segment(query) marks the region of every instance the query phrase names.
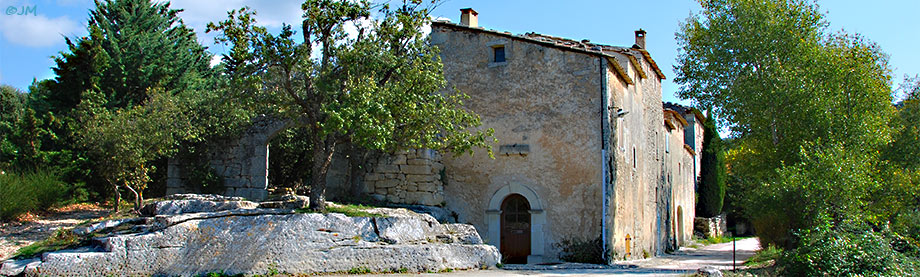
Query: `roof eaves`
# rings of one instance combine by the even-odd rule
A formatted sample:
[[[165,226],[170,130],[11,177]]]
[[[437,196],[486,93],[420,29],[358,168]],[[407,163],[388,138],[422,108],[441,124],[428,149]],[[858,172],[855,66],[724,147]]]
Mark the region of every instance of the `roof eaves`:
[[[643,57],[648,61],[652,68],[660,79],[666,79],[666,77],[662,72],[655,61],[650,56],[649,52],[644,49],[636,49],[639,50],[641,54],[642,53]]]
[[[628,58],[630,62],[636,70],[641,79],[645,79],[648,77],[647,76],[644,70],[639,63],[635,56],[631,55],[626,55]]]
[[[664,109],[664,113],[666,114],[670,113],[675,118],[683,125],[681,126],[688,126],[689,124],[680,114],[679,112],[669,109]]]
[[[619,64],[615,57],[607,55],[605,55],[608,62],[609,62],[613,65],[614,69],[619,77],[625,82],[630,85],[634,85],[634,81],[628,75],[625,70]]]

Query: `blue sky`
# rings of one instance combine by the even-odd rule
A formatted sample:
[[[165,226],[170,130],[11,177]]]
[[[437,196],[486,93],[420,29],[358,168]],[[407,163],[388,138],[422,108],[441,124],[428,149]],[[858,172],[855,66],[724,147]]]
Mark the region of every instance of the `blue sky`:
[[[469,7],[479,11],[479,25],[485,28],[511,32],[517,34],[533,32],[581,40],[588,39],[596,43],[629,46],[634,42],[633,31],[640,28],[648,31],[647,48],[668,78],[662,85],[664,101],[679,101],[674,95],[678,87],[670,81],[675,76],[672,69],[677,53],[677,46],[674,36],[680,22],[699,9],[699,5],[693,0],[596,1],[577,0],[557,1],[514,0],[510,1],[480,0],[448,0],[433,11],[432,16],[459,21],[459,9]],[[25,90],[33,79],[53,78],[51,57],[66,49],[63,36],[73,37],[84,35],[88,11],[94,6],[92,0],[0,0],[0,83],[12,85]],[[822,11],[826,12],[832,30],[844,30],[849,33],[859,33],[881,45],[882,49],[890,55],[895,88],[905,76],[920,74],[920,15],[920,0],[877,0],[872,2],[849,0],[818,1]],[[246,0],[172,0],[172,7],[186,9],[180,16],[199,33],[199,40],[214,53],[226,52],[226,47],[213,44],[213,34],[203,34],[205,23],[223,19],[227,10],[247,5],[256,9],[261,23],[270,27],[279,27],[281,22],[299,22],[301,1],[293,0],[264,1]],[[25,6],[35,11],[22,15]]]

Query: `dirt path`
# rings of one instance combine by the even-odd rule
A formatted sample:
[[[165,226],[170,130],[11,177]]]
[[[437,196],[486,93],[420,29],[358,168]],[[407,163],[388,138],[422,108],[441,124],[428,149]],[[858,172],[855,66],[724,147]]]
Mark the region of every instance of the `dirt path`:
[[[732,242],[701,247],[697,249],[689,248],[681,248],[677,253],[648,259],[618,263],[615,267],[606,269],[572,269],[550,270],[535,270],[527,269],[511,270],[503,269],[466,271],[437,274],[421,274],[421,276],[685,276],[693,273],[700,268],[706,266],[713,266],[723,270],[732,270]],[[760,249],[759,241],[755,238],[751,238],[736,241],[736,259],[739,270],[742,263]]]
[[[42,216],[30,216],[28,221],[20,222],[0,222],[0,261],[5,260],[10,257],[20,248],[45,239],[58,229],[77,225],[87,220],[100,218],[109,214],[109,210],[103,209],[95,205],[87,204],[75,204],[56,209]]]

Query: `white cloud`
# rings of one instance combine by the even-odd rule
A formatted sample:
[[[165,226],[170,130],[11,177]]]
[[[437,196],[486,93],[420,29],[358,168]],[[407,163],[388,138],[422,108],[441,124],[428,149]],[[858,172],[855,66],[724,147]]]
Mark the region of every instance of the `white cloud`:
[[[210,67],[213,67],[221,63],[222,61],[222,55],[212,55],[211,59],[209,63]]]
[[[430,23],[426,24],[421,27],[421,31],[423,36],[427,36],[429,35],[431,31],[431,27]],[[430,16],[430,21],[450,21],[450,19],[445,17],[434,16]]]
[[[248,6],[257,12],[256,18],[259,25],[267,27],[279,27],[284,23],[297,26],[301,21],[302,13],[301,8],[302,0],[285,0],[269,1],[247,0],[173,0],[171,3],[171,8],[184,10],[180,15],[186,24],[191,25],[198,33],[203,33],[207,23],[220,21],[226,19],[228,11]]]
[[[0,16],[0,31],[6,41],[26,46],[39,47],[50,46],[64,41],[62,36],[73,36],[73,34],[81,29],[81,26],[66,16],[51,18],[41,15],[4,16]]]

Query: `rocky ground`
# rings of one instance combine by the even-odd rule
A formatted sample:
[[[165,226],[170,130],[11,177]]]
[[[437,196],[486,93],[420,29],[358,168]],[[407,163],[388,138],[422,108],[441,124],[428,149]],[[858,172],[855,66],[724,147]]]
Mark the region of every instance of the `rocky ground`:
[[[55,231],[62,228],[69,228],[89,220],[99,219],[109,214],[110,210],[104,209],[96,205],[90,204],[75,204],[51,210],[47,213],[38,215],[30,214],[23,216],[20,221],[8,222],[0,222],[0,261],[5,260],[12,256],[18,249],[49,237]]]
[[[294,273],[299,274],[349,272],[434,272],[457,269],[474,269],[494,267],[501,257],[495,247],[484,243],[471,225],[442,223],[430,215],[416,213],[406,209],[382,208],[365,209],[360,212],[366,216],[347,216],[341,213],[304,213],[294,208],[307,206],[307,199],[294,197],[279,201],[256,203],[240,199],[215,196],[181,195],[146,206],[141,212],[143,217],[112,220],[81,225],[67,232],[83,238],[89,243],[79,248],[45,253],[35,258],[5,261],[0,269],[0,275],[55,276],[152,275],[174,275],[189,276],[220,272],[227,274],[255,274]],[[344,209],[345,207],[332,204],[332,208]]]

